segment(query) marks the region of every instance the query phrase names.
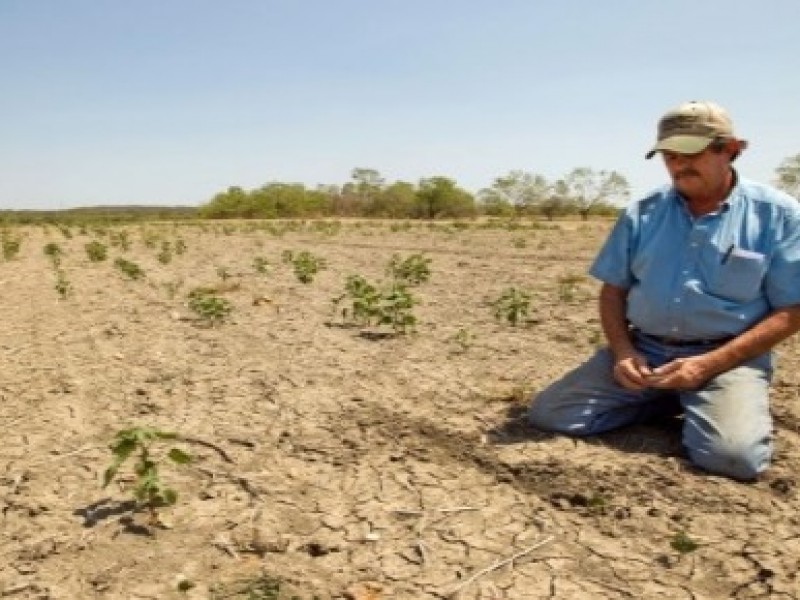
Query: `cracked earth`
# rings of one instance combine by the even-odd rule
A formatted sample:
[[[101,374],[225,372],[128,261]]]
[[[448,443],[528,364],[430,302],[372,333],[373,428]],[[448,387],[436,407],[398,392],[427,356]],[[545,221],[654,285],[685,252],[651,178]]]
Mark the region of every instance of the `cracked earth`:
[[[126,252],[111,247],[109,261],[91,264],[82,248],[91,239],[109,240],[91,228],[68,239],[55,228],[28,227],[10,230],[23,240],[18,257],[1,262],[0,415],[5,438],[0,451],[0,597],[15,599],[252,599],[349,600],[657,598],[800,598],[800,518],[798,508],[800,340],[782,344],[772,396],[777,450],[773,468],[756,484],[742,484],[698,472],[686,463],[679,442],[679,423],[653,423],[582,441],[536,432],[525,424],[524,411],[530,395],[589,355],[600,339],[595,307],[596,282],[581,278],[610,225],[591,222],[512,230],[418,224],[402,229],[386,223],[261,228],[251,223],[127,226],[134,246]],[[157,528],[131,509],[129,479],[100,489],[114,432],[137,424],[178,432],[194,461],[186,467],[165,467],[163,476],[180,494]],[[350,273],[380,280],[393,253],[430,256],[432,278],[416,288],[417,333],[387,337],[340,324],[330,305]],[[202,326],[186,307],[187,292],[195,287],[220,285],[219,266],[231,274],[223,295],[234,305],[230,319],[215,327]],[[529,318],[516,328],[495,318],[490,304],[512,285],[531,294]],[[279,258],[284,250],[309,251],[326,259],[328,267],[305,286]],[[62,268],[73,289],[70,297],[59,299],[50,260],[41,249],[51,241],[63,248]],[[162,265],[143,239],[185,240],[187,252]],[[139,263],[146,279],[129,282],[111,264],[116,255]],[[253,270],[255,255],[271,262],[266,276]],[[696,549],[679,551],[679,539],[690,540]],[[258,582],[280,581],[271,593]]]

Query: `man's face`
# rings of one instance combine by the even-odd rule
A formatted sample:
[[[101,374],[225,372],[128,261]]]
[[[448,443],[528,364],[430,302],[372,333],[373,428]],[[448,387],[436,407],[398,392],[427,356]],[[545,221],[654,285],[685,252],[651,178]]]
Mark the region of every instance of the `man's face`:
[[[710,147],[699,153],[690,155],[677,153],[669,151],[662,151],[663,159],[675,187],[688,200],[712,197],[726,189],[729,182],[731,154],[725,149],[715,150]]]

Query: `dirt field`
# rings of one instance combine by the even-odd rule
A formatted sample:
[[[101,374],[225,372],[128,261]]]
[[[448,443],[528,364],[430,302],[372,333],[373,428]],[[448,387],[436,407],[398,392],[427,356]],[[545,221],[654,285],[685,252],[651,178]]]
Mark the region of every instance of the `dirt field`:
[[[0,354],[2,365],[0,416],[5,440],[0,451],[0,597],[16,599],[344,599],[637,599],[800,598],[800,516],[798,510],[800,340],[783,344],[773,394],[777,452],[773,470],[757,484],[742,484],[696,472],[682,458],[678,423],[642,426],[582,442],[532,431],[523,421],[529,396],[590,354],[601,339],[595,308],[596,283],[581,278],[610,225],[563,223],[550,230],[349,223],[299,226],[238,224],[128,226],[130,250],[111,246],[111,231],[31,227],[7,230],[6,237],[22,240],[18,256],[0,262]],[[417,333],[393,336],[390,328],[345,327],[330,301],[342,293],[347,274],[378,281],[393,253],[431,257],[431,279],[415,288]],[[179,494],[176,505],[161,510],[162,525],[150,525],[144,512],[130,514],[132,474],[126,462],[116,482],[100,488],[115,432],[131,426],[151,426],[182,435],[176,445],[194,455],[191,465],[164,465],[162,476]],[[233,307],[224,323],[209,327],[187,307],[187,293],[198,286],[214,287]],[[511,285],[531,294],[527,321],[517,326],[495,318],[491,304]],[[327,260],[327,268],[305,285],[281,259],[285,250],[310,252]],[[65,299],[56,290],[57,272],[43,248],[50,242],[63,250],[59,267],[70,288]],[[163,241],[185,241],[186,252],[163,264],[156,259]],[[143,267],[145,278],[131,281],[112,264],[120,256]],[[91,263],[83,247],[93,239],[109,246],[108,260]],[[258,273],[252,263],[258,255],[270,262],[268,274]]]

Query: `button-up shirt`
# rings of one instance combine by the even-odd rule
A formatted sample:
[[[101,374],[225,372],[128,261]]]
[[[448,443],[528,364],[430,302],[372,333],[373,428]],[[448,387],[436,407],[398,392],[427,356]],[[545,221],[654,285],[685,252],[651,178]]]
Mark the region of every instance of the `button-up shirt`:
[[[800,203],[790,196],[768,186],[736,178],[737,182],[717,211],[697,217],[692,216],[685,201],[673,187],[666,187],[631,205],[621,215],[590,269],[590,274],[606,283],[627,290],[627,319],[632,326],[649,334],[689,340],[722,338],[740,333],[777,308],[800,304]]]

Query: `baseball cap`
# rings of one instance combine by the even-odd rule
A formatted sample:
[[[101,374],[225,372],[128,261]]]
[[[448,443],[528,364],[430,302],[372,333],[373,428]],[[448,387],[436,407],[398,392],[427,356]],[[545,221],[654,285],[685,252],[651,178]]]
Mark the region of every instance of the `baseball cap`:
[[[664,150],[684,154],[696,154],[706,149],[715,139],[724,138],[735,138],[731,119],[725,109],[715,103],[707,101],[689,101],[669,110],[658,122],[657,144],[645,155],[647,159],[652,158],[656,152]]]

